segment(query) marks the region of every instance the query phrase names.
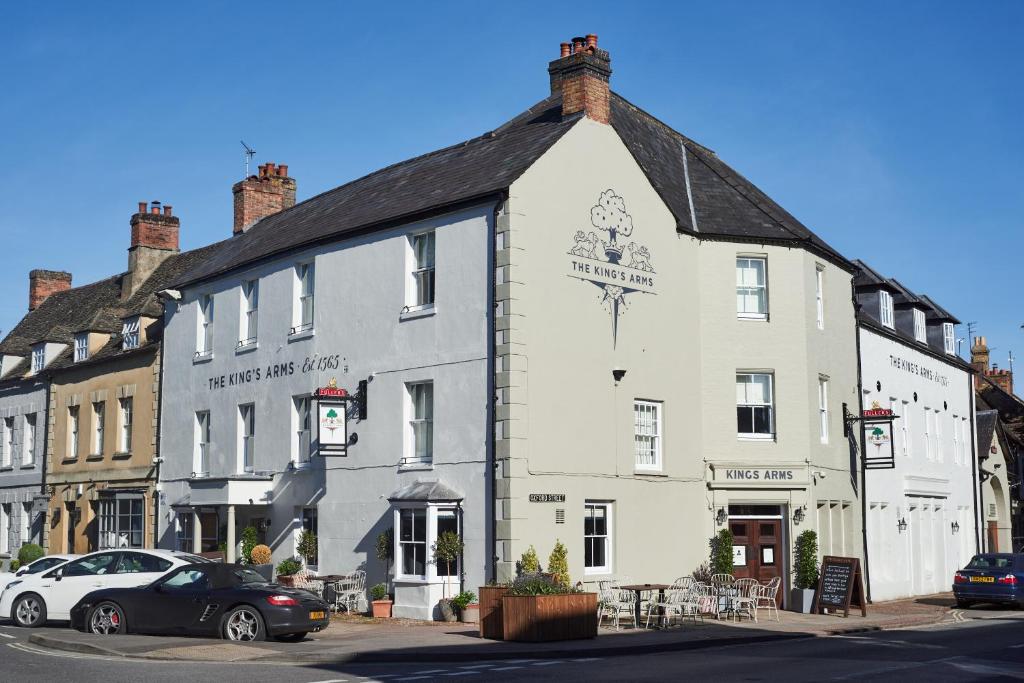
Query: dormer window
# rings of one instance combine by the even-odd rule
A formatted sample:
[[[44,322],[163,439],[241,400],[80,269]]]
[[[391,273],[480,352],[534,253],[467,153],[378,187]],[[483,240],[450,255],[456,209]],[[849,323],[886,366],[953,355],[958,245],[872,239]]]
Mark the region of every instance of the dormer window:
[[[893,300],[890,292],[882,290],[879,293],[879,319],[881,324],[889,328],[894,328]]]
[[[919,342],[926,343],[927,339],[926,332],[925,314],[923,310],[915,308],[913,311],[913,329],[915,339]]]
[[[80,333],[75,335],[74,362],[81,362],[89,358],[88,333]]]
[[[122,329],[122,350],[130,350],[137,349],[140,344],[140,319],[137,317],[133,317],[124,321]]]
[[[46,360],[46,353],[45,344],[37,344],[32,351],[32,363],[31,365],[32,373],[39,373],[45,368]]]
[[[944,350],[946,354],[955,355],[956,351],[955,346],[955,336],[953,323],[943,323],[943,332]]]

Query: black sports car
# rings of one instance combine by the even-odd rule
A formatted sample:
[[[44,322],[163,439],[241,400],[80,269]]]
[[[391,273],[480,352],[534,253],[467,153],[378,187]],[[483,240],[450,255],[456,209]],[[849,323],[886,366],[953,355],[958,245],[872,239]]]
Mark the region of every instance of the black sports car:
[[[284,641],[299,641],[309,632],[321,631],[329,622],[328,606],[322,599],[310,592],[269,583],[259,573],[240,565],[213,563],[196,563],[180,567],[147,586],[135,588],[107,588],[89,593],[70,610],[72,628],[103,635],[131,633],[180,634],[215,636],[237,641],[263,640],[268,636]]]

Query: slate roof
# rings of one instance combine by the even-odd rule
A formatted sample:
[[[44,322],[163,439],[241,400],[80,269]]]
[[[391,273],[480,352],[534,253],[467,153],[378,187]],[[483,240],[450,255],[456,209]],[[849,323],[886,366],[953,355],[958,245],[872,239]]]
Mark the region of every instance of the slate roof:
[[[861,260],[855,258],[852,262],[857,269],[853,280],[855,288],[860,289],[884,288],[892,292],[895,288],[890,281]]]
[[[260,220],[245,232],[228,240],[230,247],[219,251],[179,278],[179,287],[224,274],[244,265],[316,243],[340,239],[345,235],[409,221],[452,206],[485,199],[503,192],[581,118],[581,114],[562,118],[561,95],[555,93],[491,132],[450,147],[394,164]],[[611,124],[677,220],[677,230],[704,237],[763,243],[787,243],[811,249],[852,272],[853,268],[841,255],[713,153],[612,92],[611,101]]]
[[[464,495],[446,484],[439,481],[429,481],[417,480],[412,483],[399,488],[388,497],[389,502],[400,501],[437,502],[460,501],[464,499]]]
[[[926,313],[927,318],[960,324],[960,321],[945,309],[938,305],[927,295],[922,294],[917,297],[928,306]]]
[[[977,452],[977,457],[980,459],[988,457],[990,448],[999,416],[999,412],[995,410],[976,411],[977,438],[976,442]]]

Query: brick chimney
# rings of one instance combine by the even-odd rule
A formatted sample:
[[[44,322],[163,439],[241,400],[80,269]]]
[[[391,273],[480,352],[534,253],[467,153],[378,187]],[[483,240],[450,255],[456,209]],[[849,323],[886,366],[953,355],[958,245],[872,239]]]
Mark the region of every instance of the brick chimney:
[[[179,234],[180,222],[178,217],[172,215],[172,206],[162,205],[158,200],[151,203],[139,202],[138,211],[130,218],[131,236],[131,244],[129,250],[128,272],[122,282],[121,300],[127,300],[165,259],[179,251]]]
[[[284,164],[276,165],[272,161],[258,167],[258,175],[251,176],[235,184],[232,189],[234,197],[234,216],[233,233],[238,234],[246,230],[262,218],[294,206],[296,195],[296,181],[288,175],[288,166]]]
[[[598,122],[606,124],[610,122],[610,99],[609,80],[611,73],[609,52],[597,47],[597,35],[591,34],[584,37],[573,38],[571,43],[560,43],[561,57],[549,63],[551,94],[562,92],[562,116],[568,116],[582,111],[584,115]]]
[[[987,344],[986,337],[974,337],[971,349],[971,367],[980,375],[985,375],[989,371],[990,357],[989,350]]]
[[[72,274],[64,271],[55,271],[36,269],[29,272],[29,311],[33,311],[37,308],[52,294],[70,289],[72,284]]]
[[[1013,374],[1011,370],[1004,369],[1000,369],[993,364],[993,368],[987,374],[988,379],[998,386],[1002,390],[1009,394],[1013,394]]]

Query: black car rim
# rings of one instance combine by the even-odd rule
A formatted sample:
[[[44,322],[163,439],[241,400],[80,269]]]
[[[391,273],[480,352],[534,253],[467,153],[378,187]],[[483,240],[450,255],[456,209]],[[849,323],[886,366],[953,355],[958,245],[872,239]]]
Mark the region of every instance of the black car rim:
[[[93,612],[90,621],[90,631],[95,634],[106,635],[119,632],[122,621],[121,615],[118,609],[112,605],[107,604],[97,607]]]
[[[228,639],[235,641],[250,641],[255,640],[259,632],[259,618],[257,614],[247,609],[241,609],[231,614],[228,620],[225,628]]]
[[[39,618],[41,614],[41,606],[38,600],[32,597],[28,597],[19,602],[16,611],[16,619],[20,625],[27,626],[34,624]]]

